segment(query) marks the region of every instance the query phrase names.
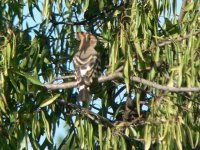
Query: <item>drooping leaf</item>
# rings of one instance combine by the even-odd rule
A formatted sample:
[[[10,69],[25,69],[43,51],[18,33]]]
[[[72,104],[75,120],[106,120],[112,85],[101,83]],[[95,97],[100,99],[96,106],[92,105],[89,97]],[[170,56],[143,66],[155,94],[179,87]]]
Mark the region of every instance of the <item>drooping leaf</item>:
[[[102,142],[103,139],[102,126],[100,123],[98,126],[99,138],[99,140],[100,150],[102,150],[103,146],[103,140]]]
[[[87,12],[86,11],[88,8],[89,4],[89,0],[85,0],[83,11],[83,12]]]
[[[45,130],[46,136],[49,142],[52,143],[51,139],[50,128],[48,120],[47,120],[44,112],[42,111],[41,111],[43,123],[44,123]]]
[[[29,75],[30,74],[20,71],[22,72],[15,72],[18,74],[23,76],[32,83],[40,86],[44,86],[39,80],[37,77]]]
[[[136,51],[142,60],[145,61],[145,60],[142,53],[142,48],[141,48],[139,39],[137,37],[134,39],[134,43],[136,50]]]
[[[43,101],[40,105],[39,107],[44,107],[49,105],[55,101],[60,95],[61,94],[56,94],[56,95]]]
[[[129,74],[130,76],[129,72],[130,74],[129,67],[129,62],[128,59],[125,63],[124,72],[123,70],[125,83],[126,85],[127,91],[129,94],[130,88],[130,86],[129,88],[130,84],[130,78]]]

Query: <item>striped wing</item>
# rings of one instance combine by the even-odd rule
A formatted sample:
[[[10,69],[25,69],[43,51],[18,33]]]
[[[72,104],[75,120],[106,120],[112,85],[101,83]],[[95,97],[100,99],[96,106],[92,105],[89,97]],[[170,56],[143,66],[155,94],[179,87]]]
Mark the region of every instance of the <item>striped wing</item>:
[[[98,65],[98,56],[96,55],[91,55],[87,58],[84,58],[84,59],[79,55],[78,54],[74,56],[73,61],[75,69],[75,73],[77,81],[77,83],[79,87],[83,84],[87,85],[88,86],[93,82],[93,78],[95,77],[97,71]]]

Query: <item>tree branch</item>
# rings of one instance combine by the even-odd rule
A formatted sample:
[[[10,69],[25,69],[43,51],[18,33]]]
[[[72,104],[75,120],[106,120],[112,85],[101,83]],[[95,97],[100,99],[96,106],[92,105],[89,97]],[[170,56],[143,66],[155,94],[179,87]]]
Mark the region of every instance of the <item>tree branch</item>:
[[[174,87],[164,86],[148,80],[141,78],[133,76],[132,78],[131,76],[131,80],[135,82],[141,83],[145,85],[150,86],[157,89],[165,91],[174,92],[200,92],[200,87],[194,87],[190,88],[184,87],[177,88],[179,87]],[[69,83],[55,84],[47,84],[44,86],[48,89],[54,90],[61,89],[65,89],[77,87],[76,82],[67,82]],[[103,76],[98,78],[98,82],[101,83],[112,80],[117,79],[122,79],[124,78],[122,73],[121,72],[117,72],[112,74]]]
[[[96,21],[97,20],[100,18],[104,18],[103,19],[105,18],[105,14],[111,13],[115,11],[113,10],[120,9],[118,8],[125,6],[123,5],[127,5],[128,4],[121,3],[120,5],[111,7],[111,9],[104,8],[104,10],[103,10],[97,14],[94,15],[84,20],[75,22],[64,22],[66,21],[59,22],[55,22],[54,20],[54,25],[64,24],[65,25],[73,25],[71,26],[76,25],[86,25],[92,22],[92,20]]]
[[[84,108],[72,103],[69,103],[63,100],[57,100],[58,103],[66,106],[67,107],[73,108],[73,110],[75,110],[81,114],[81,115],[85,115],[86,116],[95,122],[99,124],[100,123],[104,124],[105,126],[114,127],[114,124],[110,123],[112,122],[106,118],[102,117],[102,116],[97,114],[86,108]]]
[[[164,41],[159,43],[154,46],[150,47],[149,50],[152,50],[158,47],[162,47],[170,44],[176,42],[180,42],[191,37],[192,36],[194,36],[200,34],[200,30],[197,30],[197,31],[191,34],[185,35],[187,36],[180,37],[173,39]]]
[[[160,85],[154,82],[148,81],[148,80],[133,76],[131,79],[132,81],[144,84],[155,88],[160,90],[172,92],[198,92],[200,91],[200,87],[195,87],[191,88],[183,87],[178,88],[176,87],[171,87]],[[59,84],[45,84],[44,86],[48,89],[52,90],[63,89],[73,88],[77,86],[77,84],[74,80],[74,82],[63,83]],[[124,68],[123,67],[119,67],[121,68],[117,69],[115,73],[108,75],[103,76],[98,78],[98,82],[101,83],[112,80],[121,78],[122,79],[123,79],[123,75],[120,71]],[[159,43],[155,46],[150,48],[150,50],[155,48],[158,47],[162,47],[166,45],[170,44],[174,42],[179,42],[192,36],[200,34],[200,30],[198,30],[192,34],[189,34],[183,37],[180,37],[173,40],[168,40],[161,43]],[[63,77],[60,77],[60,79],[63,79]]]
[[[144,84],[155,88],[160,90],[172,92],[200,92],[200,87],[191,87],[193,88],[181,87],[180,88],[174,87],[164,86],[156,83],[154,82],[148,81],[148,80],[137,77],[132,77],[132,80],[136,82]]]

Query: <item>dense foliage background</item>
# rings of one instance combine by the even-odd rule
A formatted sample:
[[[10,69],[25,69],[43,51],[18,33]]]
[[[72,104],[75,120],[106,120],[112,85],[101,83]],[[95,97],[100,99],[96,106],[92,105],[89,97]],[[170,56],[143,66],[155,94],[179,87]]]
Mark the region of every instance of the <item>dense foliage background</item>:
[[[200,4],[198,0],[182,0],[182,4],[177,0],[56,0],[1,0],[0,5],[0,112],[0,150],[24,148],[21,143],[25,143],[25,149],[29,149],[28,142],[33,149],[117,149],[152,149],[169,150],[196,149],[200,148],[200,15],[199,8]],[[75,80],[73,76],[73,69],[72,60],[73,56],[78,49],[79,43],[75,38],[75,33],[82,31],[93,33],[98,39],[97,51],[101,54],[101,66],[99,82],[93,83],[92,88],[93,98],[89,103],[81,105],[76,99],[77,93]],[[60,125],[61,120],[65,121],[67,129],[65,136],[59,143],[53,140],[56,130]]]

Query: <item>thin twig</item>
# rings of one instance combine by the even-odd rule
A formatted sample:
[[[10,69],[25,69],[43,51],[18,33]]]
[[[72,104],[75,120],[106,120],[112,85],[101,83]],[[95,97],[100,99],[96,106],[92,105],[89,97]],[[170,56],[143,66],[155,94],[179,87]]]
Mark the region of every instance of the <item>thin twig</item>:
[[[183,87],[177,88],[179,87],[173,87],[165,86],[158,84],[154,82],[149,81],[145,79],[137,77],[132,77],[132,80],[136,82],[144,84],[155,88],[160,90],[172,92],[200,92],[200,87],[190,87],[192,88]]]
[[[179,16],[178,20],[180,24],[182,20],[184,15],[185,9],[184,11],[186,4],[187,0],[182,0],[182,4]]]
[[[200,30],[197,30],[197,31],[191,34],[189,34],[185,36],[181,37],[181,36],[177,38],[169,40],[164,41],[155,45],[155,46],[150,47],[149,50],[152,50],[158,47],[162,47],[170,44],[176,42],[180,42],[191,37],[192,36],[200,34]]]
[[[97,114],[86,108],[81,107],[75,104],[69,103],[63,100],[58,100],[57,102],[61,104],[67,106],[65,107],[70,107],[74,109],[79,112],[80,112],[81,115],[85,115],[86,116],[92,120],[99,123],[102,123],[106,126],[113,127],[114,125],[106,118],[102,117],[102,116]]]
[[[64,76],[56,77],[49,83],[52,83],[57,80],[70,79],[70,78],[75,79],[75,75],[67,75],[69,76]]]
[[[94,21],[98,20],[99,18],[103,18],[103,19],[105,18],[105,14],[108,15],[109,13],[113,13],[115,9],[116,10],[119,9],[119,8],[124,6],[125,5],[127,4],[121,3],[120,5],[112,7],[111,9],[107,9],[106,6],[104,10],[103,10],[98,14],[92,16],[87,19],[83,20],[84,21],[70,22],[64,22],[66,21],[58,22],[53,23],[56,25],[62,24],[67,25],[73,25],[71,26],[76,25],[87,25],[88,23],[92,23]]]

